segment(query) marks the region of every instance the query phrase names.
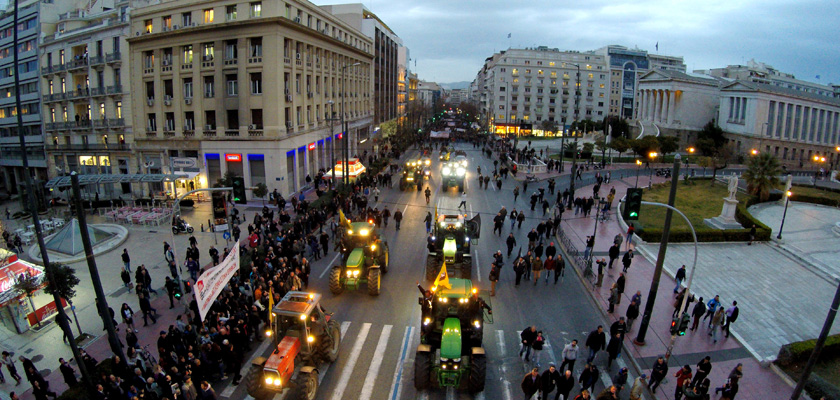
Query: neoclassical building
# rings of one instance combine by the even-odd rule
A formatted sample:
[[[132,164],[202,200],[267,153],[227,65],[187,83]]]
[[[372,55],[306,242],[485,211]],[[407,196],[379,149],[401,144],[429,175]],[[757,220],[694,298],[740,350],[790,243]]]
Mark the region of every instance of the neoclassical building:
[[[639,83],[637,113],[635,117],[638,122],[637,126],[644,135],[663,133],[678,136],[685,142],[693,141],[696,133],[708,122],[715,119],[719,100],[719,87],[723,80],[716,78],[691,74],[672,70],[653,70],[641,77]]]

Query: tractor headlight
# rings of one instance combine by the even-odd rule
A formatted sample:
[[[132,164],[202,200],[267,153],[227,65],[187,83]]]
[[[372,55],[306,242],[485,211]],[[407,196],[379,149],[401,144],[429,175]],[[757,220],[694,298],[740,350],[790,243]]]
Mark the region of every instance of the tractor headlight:
[[[430,322],[430,318],[428,317],[426,317],[423,322],[424,327],[425,326],[429,324]]]
[[[314,342],[315,338],[313,335],[309,335],[307,338],[307,342],[311,343]]]
[[[270,330],[266,330],[264,333],[266,337],[271,337],[272,335],[272,331]]]
[[[455,225],[456,228],[460,228],[461,226],[461,222],[456,222]]]
[[[442,369],[444,369],[444,371],[447,367],[447,365],[446,364],[442,364]]]
[[[369,230],[367,229],[361,229],[359,233],[360,235],[365,236],[369,234]]]
[[[456,364],[453,366],[456,371],[458,369],[458,365]]]
[[[353,231],[352,229],[348,229],[347,232],[348,235],[353,235]]]
[[[265,380],[265,382],[267,385],[271,385],[273,383],[273,379],[271,377],[267,377]]]
[[[465,175],[466,169],[462,167],[459,167],[456,171],[458,175]]]
[[[449,361],[449,359],[447,358],[441,358],[441,362],[444,363]]]
[[[347,272],[348,277],[352,277],[352,275],[353,271],[349,270]]]
[[[439,297],[439,301],[443,303],[448,303],[448,298],[444,297]]]
[[[453,359],[453,362],[458,363],[461,361],[461,358],[457,358]]]
[[[359,270],[355,270],[354,272],[354,276],[359,276],[360,272]]]
[[[276,386],[280,386],[281,384],[282,383],[280,378],[276,378],[278,379],[274,379],[273,383],[275,387]]]
[[[477,320],[476,319],[473,323],[476,328],[479,329],[481,326],[479,321]]]
[[[442,172],[444,175],[448,175],[452,173],[451,168],[447,167],[443,168]]]
[[[470,238],[469,237],[465,237],[465,241],[468,242],[470,241]]]
[[[371,250],[374,251],[376,250],[376,244],[372,244],[371,246]]]
[[[299,318],[301,319],[299,320],[303,320],[305,321],[307,317],[306,314],[301,314]]]

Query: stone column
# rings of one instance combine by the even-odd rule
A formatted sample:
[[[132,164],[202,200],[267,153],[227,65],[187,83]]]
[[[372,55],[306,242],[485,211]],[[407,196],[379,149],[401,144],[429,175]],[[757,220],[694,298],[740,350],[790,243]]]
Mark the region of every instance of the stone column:
[[[667,124],[673,124],[675,112],[675,105],[676,99],[675,101],[676,93],[673,91],[670,92],[668,107]]]
[[[659,117],[659,110],[660,98],[661,96],[658,90],[654,90],[656,91],[653,91],[653,103],[652,118],[652,122],[657,122]]]

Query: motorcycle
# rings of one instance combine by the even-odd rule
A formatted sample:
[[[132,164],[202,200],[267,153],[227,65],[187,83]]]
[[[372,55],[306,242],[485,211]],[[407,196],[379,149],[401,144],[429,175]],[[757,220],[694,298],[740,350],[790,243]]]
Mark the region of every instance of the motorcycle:
[[[181,222],[183,223],[173,225],[172,230],[173,234],[177,234],[186,232],[187,233],[191,234],[194,232],[194,228],[189,225],[189,224],[185,222]]]

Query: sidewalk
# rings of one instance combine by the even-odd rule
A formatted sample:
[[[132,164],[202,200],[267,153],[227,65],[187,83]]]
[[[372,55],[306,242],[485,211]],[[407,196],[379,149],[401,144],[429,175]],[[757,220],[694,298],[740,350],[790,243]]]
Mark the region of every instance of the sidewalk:
[[[716,345],[707,334],[706,322],[699,325],[698,330],[677,338],[669,364],[669,375],[676,373],[678,366],[689,364],[694,372],[698,362],[707,355],[711,357],[713,368],[709,377],[713,387],[721,386],[732,369],[739,363],[744,364],[744,376],[738,398],[762,400],[773,398],[782,398],[781,394],[792,393],[792,388],[770,369],[763,368],[739,338],[738,331],[748,329],[743,323],[743,316],[733,325],[731,338],[721,337]],[[621,255],[611,270],[606,270],[602,287],[593,289],[592,281],[587,281],[587,286],[609,320],[614,321],[625,314],[631,298],[638,290],[642,293],[641,313],[643,312],[653,276],[656,250],[652,248],[647,252],[637,252],[625,277],[626,283],[621,302],[612,314],[607,313],[610,286],[616,281],[622,268],[620,260],[626,249],[626,240],[622,245]],[[671,338],[669,330],[673,308],[675,282],[670,274],[662,274],[656,301],[648,329],[644,346],[637,346],[630,340],[625,340],[625,346],[643,371],[650,375],[651,368],[657,357],[665,353]],[[618,199],[623,197],[628,187],[633,187],[635,177],[622,181],[614,177],[611,183],[602,185],[601,192],[606,194],[613,185],[616,189],[616,200],[613,205],[609,222],[599,223],[594,250],[595,258],[608,258],[608,251],[616,234],[625,234],[616,218]],[[582,253],[586,236],[591,235],[594,228],[594,212],[590,218],[583,218],[567,211],[561,226],[576,248]],[[656,393],[658,399],[673,399],[675,380],[669,376]],[[693,293],[707,301],[717,293],[705,293],[717,289],[713,286],[697,291],[696,281]],[[639,317],[628,335],[629,339],[635,339],[642,321]],[[639,186],[648,185],[648,176],[641,176]],[[721,293],[723,302],[728,306],[732,299]],[[592,185],[581,188],[581,193],[591,193]],[[665,179],[654,177],[652,183],[659,183]],[[643,253],[653,253],[653,258]]]

